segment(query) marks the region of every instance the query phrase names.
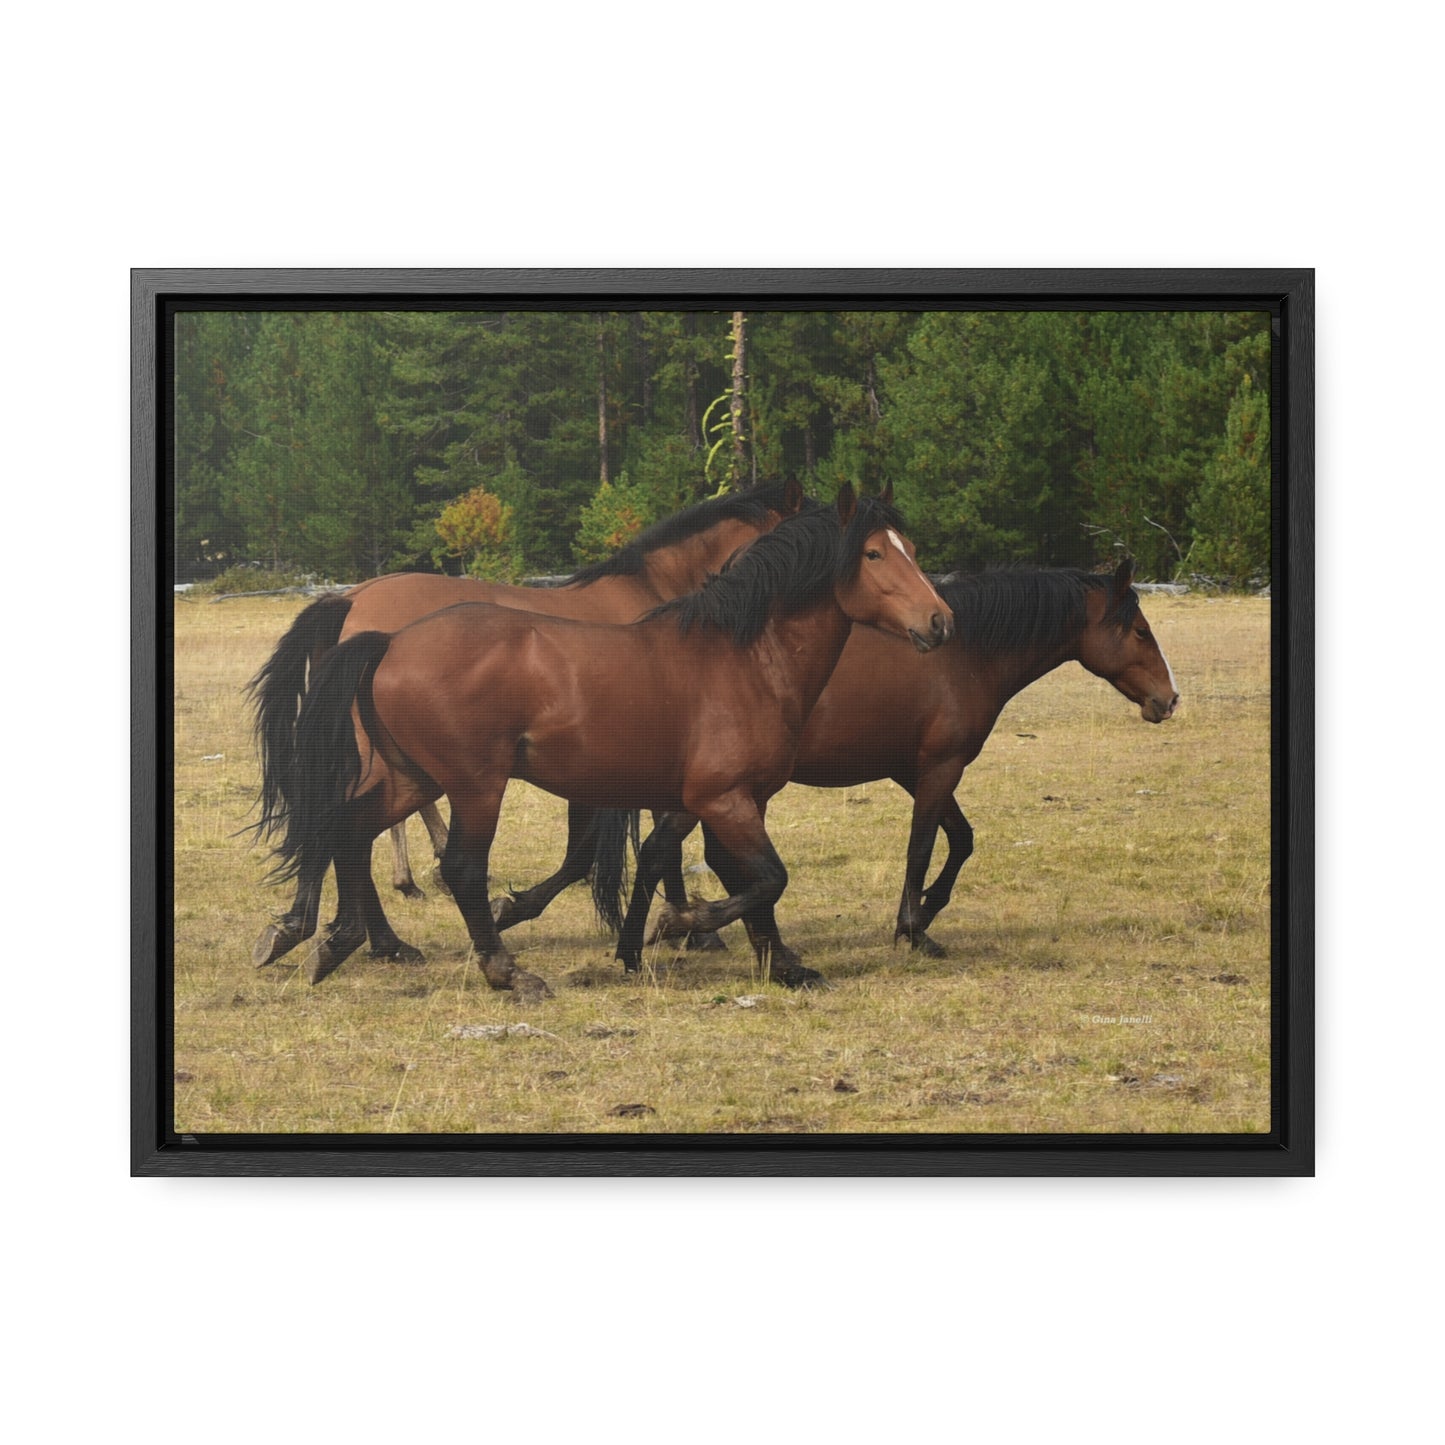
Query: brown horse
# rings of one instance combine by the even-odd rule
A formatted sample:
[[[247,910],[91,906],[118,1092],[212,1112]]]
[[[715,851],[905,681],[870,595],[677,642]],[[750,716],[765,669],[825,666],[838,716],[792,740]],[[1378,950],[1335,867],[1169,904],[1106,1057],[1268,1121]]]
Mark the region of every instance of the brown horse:
[[[753,543],[701,589],[625,626],[544,617],[478,603],[452,607],[390,635],[363,633],[333,649],[317,672],[301,709],[295,741],[308,766],[299,770],[279,853],[304,888],[336,866],[339,910],[308,970],[313,984],[331,972],[364,940],[374,890],[368,863],[371,838],[391,823],[446,793],[453,812],[442,868],[489,984],[534,998],[547,992],[542,980],[516,966],[495,926],[488,890],[489,853],[506,784],[513,776],[590,808],[643,808],[704,819],[727,853],[738,885],[726,899],[678,920],[679,933],[708,932],[743,917],[764,959],[777,932],[756,929],[786,887],[787,873],[764,828],[766,802],[788,779],[804,724],[841,654],[854,620],[890,630],[924,652],[952,636],[952,614],[920,571],[888,499],[856,499],[846,486],[836,507],[804,511]],[[820,975],[783,958],[773,974],[794,987],[816,982]]]
[[[298,763],[295,748],[296,717],[310,677],[328,650],[361,631],[393,632],[433,612],[463,602],[484,602],[555,616],[628,623],[661,603],[696,589],[738,549],[802,509],[807,501],[797,481],[790,479],[703,501],[650,527],[614,555],[577,573],[563,587],[535,588],[425,574],[394,574],[359,584],[342,594],[320,599],[301,612],[251,684],[262,769],[260,834],[274,833],[283,825],[291,781]],[[291,908],[263,931],[253,950],[253,961],[261,967],[316,932],[320,893],[300,888]],[[570,820],[577,845],[547,887],[503,901],[514,922],[539,912],[561,887],[586,875],[596,848],[585,817]],[[372,918],[372,953],[416,960],[420,952],[397,938],[378,902]],[[392,828],[394,886],[407,897],[423,896],[411,874],[403,819]],[[437,857],[441,858],[448,831],[434,803],[420,809]],[[595,895],[604,920],[620,927],[619,885],[609,894]]]
[[[926,931],[947,903],[960,870],[972,852],[974,834],[954,796],[964,770],[978,756],[1006,703],[1019,691],[1066,662],[1076,661],[1138,705],[1144,721],[1158,724],[1172,716],[1180,700],[1174,676],[1139,605],[1129,558],[1111,575],[1065,570],[1010,569],[944,578],[938,589],[956,617],[953,643],[922,661],[878,631],[854,628],[837,667],[805,726],[791,781],[811,786],[837,788],[888,778],[900,783],[914,798],[904,883],[894,936],[931,957],[945,953]],[[670,901],[683,898],[679,828],[666,818],[659,821],[661,868]],[[924,886],[938,829],[948,838],[949,853],[931,887]],[[622,933],[629,951],[640,944],[646,909],[638,918],[631,909]],[[731,863],[711,837],[705,854],[724,886]],[[621,827],[619,818],[602,819],[602,829]]]

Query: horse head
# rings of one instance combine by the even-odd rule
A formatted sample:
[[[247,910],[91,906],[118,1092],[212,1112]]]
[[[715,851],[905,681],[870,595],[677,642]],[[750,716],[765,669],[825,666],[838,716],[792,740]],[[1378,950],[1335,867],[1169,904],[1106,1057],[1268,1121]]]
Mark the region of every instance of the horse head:
[[[845,613],[854,620],[909,639],[919,652],[926,652],[950,639],[954,629],[953,613],[919,568],[913,543],[903,534],[901,520],[893,507],[891,481],[878,499],[858,498],[849,482],[840,489],[837,503],[838,519],[844,533],[844,550],[835,594]]]
[[[1089,594],[1086,621],[1079,643],[1079,662],[1089,671],[1106,680],[1138,706],[1145,722],[1162,723],[1174,714],[1180,699],[1174,675],[1142,610],[1133,587],[1134,559],[1125,557],[1105,586]]]

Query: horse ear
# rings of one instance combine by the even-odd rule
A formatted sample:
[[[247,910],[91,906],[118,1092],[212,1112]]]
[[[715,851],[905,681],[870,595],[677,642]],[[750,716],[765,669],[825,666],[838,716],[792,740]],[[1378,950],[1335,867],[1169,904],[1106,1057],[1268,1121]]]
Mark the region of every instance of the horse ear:
[[[857,501],[851,482],[845,480],[838,491],[837,506],[841,524],[845,527],[850,523],[856,511]]]
[[[1133,557],[1126,555],[1119,563],[1114,574],[1113,583],[1113,593],[1116,598],[1120,598],[1128,591],[1132,584],[1134,575],[1135,563]]]
[[[885,485],[883,490],[880,495],[880,500],[887,505],[892,505],[894,496],[892,479],[890,478]]]
[[[806,500],[804,491],[796,476],[790,474],[785,481],[783,501],[785,515],[795,515],[802,511]]]

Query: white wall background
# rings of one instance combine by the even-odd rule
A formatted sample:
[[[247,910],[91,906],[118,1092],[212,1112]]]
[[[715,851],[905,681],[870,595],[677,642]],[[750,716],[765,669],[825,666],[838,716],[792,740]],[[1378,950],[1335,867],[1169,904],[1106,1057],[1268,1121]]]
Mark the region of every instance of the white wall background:
[[[1437,1088],[1441,947],[1421,905],[1439,895],[1437,743],[1441,374],[1438,51],[1413,5],[1006,6],[538,5],[504,18],[484,7],[256,4],[33,7],[7,22],[4,344],[0,351],[11,663],[4,688],[12,841],[2,999],[7,1040],[9,1416],[44,1441],[143,1431],[150,1441],[439,1438],[703,1440],[1282,1438],[1406,1436],[1425,1401],[1423,1323],[1437,1312],[1429,1129]],[[217,265],[664,265],[1312,265],[1318,268],[1320,1178],[1298,1182],[755,1181],[132,1181],[126,1176],[128,267]]]

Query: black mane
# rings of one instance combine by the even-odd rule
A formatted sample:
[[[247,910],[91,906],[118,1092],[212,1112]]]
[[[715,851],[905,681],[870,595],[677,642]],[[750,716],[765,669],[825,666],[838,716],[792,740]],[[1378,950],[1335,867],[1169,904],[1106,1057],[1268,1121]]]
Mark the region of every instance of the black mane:
[[[785,482],[775,482],[701,501],[646,528],[616,553],[573,574],[564,585],[585,585],[606,576],[637,575],[642,571],[649,553],[681,542],[704,531],[725,520],[741,520],[756,524],[764,523],[769,513],[780,513],[787,509]]]
[[[955,613],[956,635],[986,652],[1022,650],[1072,637],[1084,628],[1086,598],[1090,591],[1112,590],[1114,579],[1111,573],[1090,573],[1075,569],[1001,568],[980,573],[952,573],[937,583],[937,590]],[[1139,599],[1131,586],[1103,620],[1121,632],[1131,625],[1139,610]]]
[[[814,505],[749,544],[699,590],[653,609],[644,619],[675,614],[681,632],[701,624],[725,631],[741,646],[755,640],[772,615],[788,615],[810,605],[838,581],[846,581],[856,573],[867,536],[885,526],[902,533],[905,527],[897,510],[877,498],[862,497],[846,530],[841,527],[834,507]]]

